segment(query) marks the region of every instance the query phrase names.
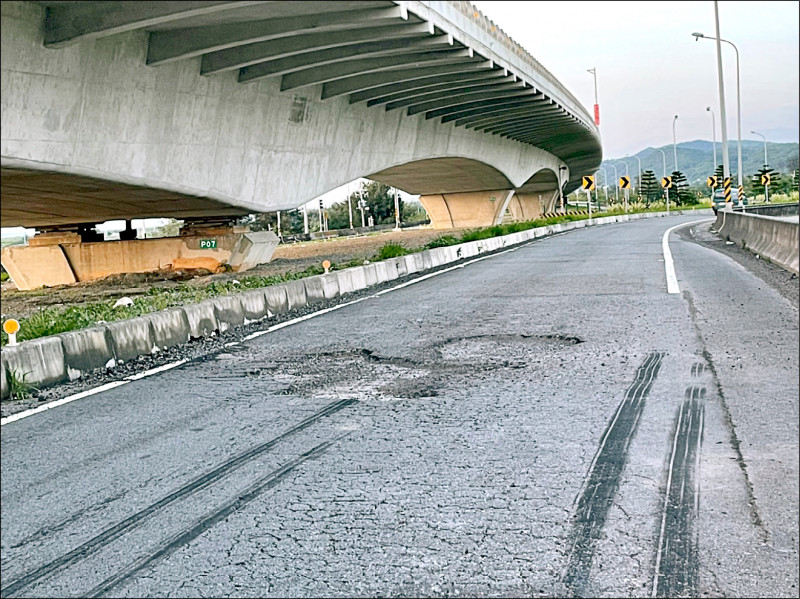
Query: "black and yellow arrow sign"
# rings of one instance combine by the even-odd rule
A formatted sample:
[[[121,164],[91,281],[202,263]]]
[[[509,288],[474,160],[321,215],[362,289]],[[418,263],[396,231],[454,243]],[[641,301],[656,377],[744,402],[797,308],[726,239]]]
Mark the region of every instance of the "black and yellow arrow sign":
[[[707,178],[707,184],[709,187],[716,188],[718,185],[718,180],[717,176],[711,176]]]
[[[671,176],[667,176],[662,178],[661,183],[663,188],[672,188],[673,185]]]
[[[731,177],[726,177],[723,182],[724,198],[725,203],[731,203]]]
[[[594,176],[582,176],[582,190],[593,190],[595,187]]]
[[[630,178],[627,176],[624,176],[620,177],[619,182],[620,188],[625,189],[630,187]]]
[[[770,184],[771,178],[770,174],[761,174],[761,184],[766,186]]]

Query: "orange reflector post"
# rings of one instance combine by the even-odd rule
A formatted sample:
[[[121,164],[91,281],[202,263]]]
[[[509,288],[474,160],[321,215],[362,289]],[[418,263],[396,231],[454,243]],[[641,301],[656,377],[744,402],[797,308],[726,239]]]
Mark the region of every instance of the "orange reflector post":
[[[14,319],[7,319],[3,324],[3,329],[8,335],[12,335],[17,333],[20,329],[20,325],[18,321]]]

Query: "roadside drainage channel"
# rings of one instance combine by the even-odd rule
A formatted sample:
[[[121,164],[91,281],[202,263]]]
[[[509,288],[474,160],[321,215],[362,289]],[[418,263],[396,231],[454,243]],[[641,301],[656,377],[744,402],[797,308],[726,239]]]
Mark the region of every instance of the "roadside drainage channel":
[[[39,389],[92,377],[92,373],[105,372],[123,366],[138,366],[143,357],[170,353],[170,349],[193,341],[217,337],[242,327],[258,330],[267,319],[301,311],[314,311],[337,298],[469,258],[509,248],[534,239],[585,227],[665,216],[666,212],[611,216],[546,226],[501,236],[433,249],[267,287],[210,299],[133,318],[23,342],[15,346],[4,346],[1,353],[0,398],[5,399],[11,395],[11,374],[29,386]],[[671,215],[712,213],[708,210],[672,211]]]

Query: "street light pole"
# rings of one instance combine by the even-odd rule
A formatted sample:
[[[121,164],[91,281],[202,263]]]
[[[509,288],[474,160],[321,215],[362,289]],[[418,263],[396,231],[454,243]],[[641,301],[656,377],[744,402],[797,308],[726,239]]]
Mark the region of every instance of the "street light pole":
[[[765,171],[768,166],[767,151],[767,141],[765,136],[755,131],[750,132],[759,136],[764,140],[764,165]],[[769,202],[768,189],[768,183],[765,186],[765,202]]]
[[[712,119],[712,137],[713,161],[712,174],[716,172],[717,164],[716,144],[715,123],[715,116],[713,111],[709,105],[706,110],[711,113]]]
[[[736,57],[737,87],[737,130],[738,134],[737,151],[738,184],[741,189],[743,186],[742,150],[741,145],[742,140],[741,129],[741,105],[740,82],[739,52],[736,45],[728,40],[719,38],[719,32],[717,32],[717,38],[706,37],[703,33],[692,33],[697,42],[700,38],[717,40],[719,49],[720,45],[719,42],[726,42],[734,48]],[[721,58],[718,59],[719,68],[721,69]],[[719,29],[717,15],[717,30]],[[724,115],[724,102],[722,105]],[[723,147],[723,153],[727,150]],[[717,6],[715,1],[715,12]],[[723,121],[723,127],[725,127],[724,119]],[[740,203],[742,198],[739,198]]]
[[[664,150],[660,149],[661,148],[656,148],[656,150],[660,152],[662,155],[662,176],[666,178],[666,161],[665,154]]]
[[[674,161],[674,169],[677,173],[678,170],[677,159],[676,132],[676,122],[678,118],[678,115],[675,115],[673,119],[673,139]]]
[[[594,67],[586,71],[593,74],[594,80],[595,103],[594,106],[594,114],[595,124],[599,127],[600,122],[599,115],[599,107],[597,85],[597,80],[596,67]]]
[[[755,134],[763,138],[764,144],[764,166],[766,167],[768,166],[767,149],[767,141],[765,136],[755,131],[751,131],[752,134]]]
[[[625,211],[626,213],[628,210],[629,187],[625,189],[624,199]],[[621,160],[618,162],[621,162],[625,165],[626,169],[626,176],[629,180],[630,179],[628,169],[628,164]]]
[[[609,162],[609,166],[614,169],[615,177],[614,181],[615,197],[615,203],[618,204],[619,202],[618,192],[619,190],[619,178],[617,170],[615,165],[610,163]]]
[[[607,189],[608,185],[607,172],[604,167],[600,166],[599,169],[603,173],[604,181],[604,190],[606,198],[605,197],[607,206],[608,208],[608,194]],[[599,210],[599,195],[598,197],[598,212]]]
[[[636,188],[637,192],[637,196],[641,195],[640,185],[641,187],[641,160],[637,157],[639,156],[633,156],[631,157],[637,159],[639,167],[639,177]],[[626,156],[626,158],[630,157],[632,156]]]

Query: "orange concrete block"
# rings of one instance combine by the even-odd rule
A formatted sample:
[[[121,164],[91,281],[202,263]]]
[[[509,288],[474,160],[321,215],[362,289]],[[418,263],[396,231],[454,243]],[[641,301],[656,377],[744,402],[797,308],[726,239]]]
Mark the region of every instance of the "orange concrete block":
[[[4,248],[0,256],[0,260],[16,286],[20,290],[28,290],[37,289],[43,286],[52,286],[76,283],[77,279],[61,247],[57,245],[46,245],[44,246],[12,246]]]

